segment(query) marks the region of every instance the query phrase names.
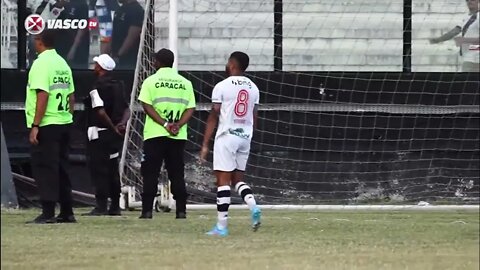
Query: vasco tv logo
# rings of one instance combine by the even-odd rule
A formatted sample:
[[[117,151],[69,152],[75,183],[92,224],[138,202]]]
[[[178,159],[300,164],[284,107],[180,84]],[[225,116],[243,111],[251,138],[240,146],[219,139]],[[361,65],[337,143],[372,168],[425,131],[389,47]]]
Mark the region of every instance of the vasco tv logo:
[[[45,21],[41,16],[36,14],[32,14],[26,18],[25,23],[25,28],[27,32],[33,35],[39,34],[43,32],[45,28],[52,29],[84,29],[88,27],[89,29],[93,29],[97,27],[98,23],[96,20],[92,19],[87,20],[83,19],[66,19],[62,20],[58,19],[53,19]]]

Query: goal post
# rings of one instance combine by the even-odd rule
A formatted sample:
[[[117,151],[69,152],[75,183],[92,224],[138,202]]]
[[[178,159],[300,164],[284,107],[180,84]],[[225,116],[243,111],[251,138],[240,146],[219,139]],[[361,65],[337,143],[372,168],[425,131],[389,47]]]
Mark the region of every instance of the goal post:
[[[225,77],[223,71],[229,53],[237,49],[250,54],[250,65],[247,75],[258,85],[261,92],[261,105],[259,109],[259,129],[255,131],[246,177],[260,203],[269,209],[348,210],[370,209],[375,210],[418,209],[456,209],[479,203],[479,149],[480,119],[478,74],[449,74],[458,68],[457,52],[453,43],[433,45],[428,40],[439,34],[463,16],[463,4],[444,0],[434,1],[414,0],[412,8],[412,69],[423,73],[402,74],[403,1],[364,0],[345,3],[331,0],[283,0],[283,71],[274,73],[274,1],[229,0],[161,1],[145,0],[145,16],[130,105],[132,116],[128,124],[120,166],[123,189],[128,195],[127,206],[139,207],[142,179],[140,173],[142,154],[144,114],[137,99],[142,81],[154,72],[151,54],[163,46],[174,50],[179,71],[193,82],[197,101],[197,109],[189,124],[185,174],[189,194],[189,207],[211,209],[215,203],[215,183],[210,162],[205,165],[198,164],[198,156],[213,86]],[[168,208],[172,203],[166,174],[162,170],[159,200],[160,206]],[[241,198],[233,197],[234,204],[241,204]]]
[[[178,37],[178,5],[176,0],[169,0],[169,37],[168,35],[169,43],[169,49],[174,53],[175,59],[173,66],[173,68],[177,69],[178,67],[178,43],[177,45]]]

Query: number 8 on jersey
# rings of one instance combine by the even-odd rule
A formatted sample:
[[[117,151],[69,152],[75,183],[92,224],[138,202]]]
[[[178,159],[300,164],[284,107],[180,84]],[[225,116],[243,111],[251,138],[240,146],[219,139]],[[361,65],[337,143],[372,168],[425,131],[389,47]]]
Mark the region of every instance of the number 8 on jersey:
[[[247,90],[243,89],[239,91],[237,97],[237,101],[235,105],[234,111],[236,116],[241,117],[245,116],[247,114],[248,108],[248,101],[249,95]]]

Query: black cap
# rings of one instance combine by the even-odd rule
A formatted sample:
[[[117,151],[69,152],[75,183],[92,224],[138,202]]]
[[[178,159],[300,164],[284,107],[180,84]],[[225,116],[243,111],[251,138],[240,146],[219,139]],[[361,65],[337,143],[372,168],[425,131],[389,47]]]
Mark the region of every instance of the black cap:
[[[162,48],[154,54],[155,59],[159,62],[166,66],[172,67],[174,62],[174,56],[173,52],[168,49],[164,48]]]

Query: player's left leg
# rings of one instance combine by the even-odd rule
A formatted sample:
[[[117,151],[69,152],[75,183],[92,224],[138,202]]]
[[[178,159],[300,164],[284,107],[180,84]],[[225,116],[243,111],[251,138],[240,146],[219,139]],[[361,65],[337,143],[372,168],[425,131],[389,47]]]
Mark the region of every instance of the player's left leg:
[[[228,234],[228,211],[231,201],[231,197],[230,182],[232,173],[223,171],[214,171],[217,179],[217,222],[213,229],[206,234],[210,235],[227,236]]]
[[[228,236],[228,211],[231,200],[231,192],[230,188],[232,177],[232,173],[235,169],[235,151],[231,150],[236,148],[232,143],[232,139],[230,135],[222,135],[215,140],[214,148],[213,165],[217,181],[217,223],[213,229],[206,234],[211,235]]]

